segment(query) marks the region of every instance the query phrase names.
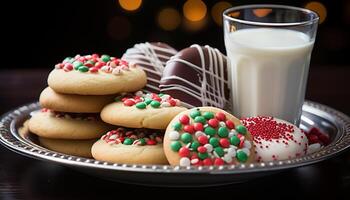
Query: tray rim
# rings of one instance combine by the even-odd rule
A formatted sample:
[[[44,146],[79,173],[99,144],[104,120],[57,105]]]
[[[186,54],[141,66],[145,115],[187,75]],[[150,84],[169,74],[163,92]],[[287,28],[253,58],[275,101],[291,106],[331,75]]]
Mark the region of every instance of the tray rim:
[[[319,115],[335,124],[342,135],[336,141],[317,152],[302,157],[287,160],[256,163],[218,166],[198,166],[200,167],[193,166],[185,167],[165,165],[120,164],[101,161],[75,156],[65,154],[46,149],[37,145],[30,144],[20,137],[14,125],[17,120],[24,115],[28,116],[30,112],[40,108],[38,102],[29,103],[18,107],[2,115],[0,122],[0,143],[4,146],[12,151],[31,158],[53,162],[59,164],[67,165],[75,167],[92,168],[102,170],[123,171],[145,173],[200,174],[237,174],[270,171],[274,171],[308,165],[328,159],[337,155],[350,147],[350,117],[341,112],[322,104],[306,100],[302,109],[307,112],[318,112]]]

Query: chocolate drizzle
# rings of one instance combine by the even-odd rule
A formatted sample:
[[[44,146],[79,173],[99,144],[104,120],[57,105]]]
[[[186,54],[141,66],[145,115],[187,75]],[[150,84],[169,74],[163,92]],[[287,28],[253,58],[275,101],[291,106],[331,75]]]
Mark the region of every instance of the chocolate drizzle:
[[[220,108],[225,108],[228,104],[229,95],[228,78],[226,57],[218,50],[207,45],[203,47],[195,44],[188,48],[182,50],[168,61],[164,70],[160,85],[161,92],[166,93],[176,98],[181,99],[185,106],[189,107],[208,106],[214,106]]]
[[[160,93],[159,87],[160,79],[166,63],[170,58],[178,52],[175,49],[168,45],[164,43],[158,42],[154,43],[150,43],[146,42],[147,43],[142,43],[134,45],[134,47],[127,50],[121,58],[125,60],[134,63],[142,68],[146,72],[147,76],[147,84],[145,88],[146,91]]]

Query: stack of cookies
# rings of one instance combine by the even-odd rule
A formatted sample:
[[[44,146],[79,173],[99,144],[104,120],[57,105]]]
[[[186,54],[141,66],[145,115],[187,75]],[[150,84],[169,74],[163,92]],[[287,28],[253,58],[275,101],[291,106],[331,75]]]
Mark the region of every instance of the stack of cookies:
[[[56,65],[54,70],[50,74],[48,78],[48,85],[50,86],[43,90],[40,96],[40,103],[43,109],[33,115],[29,122],[29,130],[33,133],[39,136],[39,142],[45,147],[60,152],[72,155],[87,157],[91,157],[91,146],[101,135],[114,128],[113,126],[104,122],[100,118],[99,113],[105,105],[113,101],[116,94],[120,93],[137,91],[146,85],[146,75],[142,69],[125,61],[106,55],[100,56],[94,53],[93,55],[69,57],[63,60],[63,62]]]

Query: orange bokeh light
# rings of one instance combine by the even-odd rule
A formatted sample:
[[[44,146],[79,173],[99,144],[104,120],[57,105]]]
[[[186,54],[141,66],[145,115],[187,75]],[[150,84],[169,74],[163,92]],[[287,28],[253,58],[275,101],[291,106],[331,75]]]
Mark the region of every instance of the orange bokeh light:
[[[142,0],[118,0],[120,5],[124,10],[129,11],[134,11],[138,9],[138,7],[139,9],[142,3]]]
[[[181,17],[179,13],[176,9],[172,8],[165,8],[161,10],[158,15],[157,20],[158,23],[161,28],[167,31],[175,30],[180,24],[181,22]]]
[[[185,17],[190,21],[199,21],[203,19],[206,15],[207,11],[207,7],[205,3],[201,0],[187,0],[183,6],[183,12]]]
[[[212,17],[214,21],[214,22],[221,26],[222,24],[222,15],[223,11],[232,6],[233,5],[228,2],[224,1],[219,1],[221,2],[218,2],[212,7],[211,12]]]
[[[319,22],[320,24],[323,23],[327,16],[327,10],[325,6],[322,3],[314,1],[312,2],[310,2],[305,5],[305,9],[306,8],[315,12],[319,15]]]

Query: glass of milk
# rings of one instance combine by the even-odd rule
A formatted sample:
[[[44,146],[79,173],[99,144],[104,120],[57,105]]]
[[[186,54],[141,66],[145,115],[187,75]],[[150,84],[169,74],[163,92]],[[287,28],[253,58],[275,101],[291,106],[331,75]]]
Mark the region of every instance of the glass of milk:
[[[278,5],[248,5],[235,7],[225,10],[223,14],[224,26],[225,45],[229,62],[229,67],[232,107],[233,113],[238,117],[245,117],[261,115],[276,117],[290,122],[299,125],[301,115],[301,111],[304,100],[310,60],[317,29],[319,17],[315,12],[306,9],[288,6]]]

